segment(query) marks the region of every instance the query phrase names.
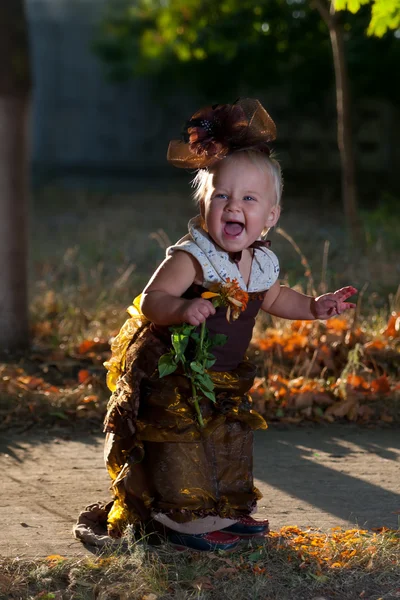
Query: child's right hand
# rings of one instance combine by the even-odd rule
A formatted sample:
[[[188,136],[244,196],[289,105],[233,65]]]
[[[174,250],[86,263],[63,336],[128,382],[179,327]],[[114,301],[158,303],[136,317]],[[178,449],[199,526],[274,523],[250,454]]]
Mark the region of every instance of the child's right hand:
[[[208,300],[201,298],[196,298],[191,300],[186,300],[182,307],[181,316],[182,321],[196,326],[202,323],[211,315],[215,314],[216,310],[212,303]]]

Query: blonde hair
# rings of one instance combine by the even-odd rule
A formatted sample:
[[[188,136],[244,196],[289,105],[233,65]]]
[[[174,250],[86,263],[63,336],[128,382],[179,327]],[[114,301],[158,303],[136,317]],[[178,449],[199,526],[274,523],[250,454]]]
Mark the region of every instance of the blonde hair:
[[[245,157],[253,164],[261,170],[270,174],[273,180],[275,191],[276,200],[275,205],[280,205],[283,187],[283,182],[280,164],[272,155],[268,155],[255,149],[244,149],[235,152],[223,159],[222,161],[233,160],[241,156]],[[192,181],[192,186],[194,189],[193,198],[198,206],[207,197],[212,181],[212,176],[216,171],[221,161],[212,167],[199,170]]]

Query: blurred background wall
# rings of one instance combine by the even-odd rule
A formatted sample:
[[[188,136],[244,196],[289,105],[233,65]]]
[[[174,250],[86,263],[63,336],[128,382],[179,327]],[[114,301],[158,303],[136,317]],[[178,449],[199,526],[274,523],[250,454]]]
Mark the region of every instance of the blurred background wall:
[[[165,160],[167,144],[171,138],[178,137],[183,123],[201,104],[199,98],[182,86],[164,95],[159,93],[151,77],[140,77],[126,83],[112,83],[106,80],[104,68],[92,48],[91,43],[106,0],[27,0],[35,81],[33,104],[33,181],[39,184],[61,179],[68,181],[96,181],[108,178],[128,178],[171,171]],[[314,178],[318,163],[318,177],[328,177],[339,190],[339,157],[336,139],[336,120],[334,95],[312,115],[302,115],[301,107],[290,106],[283,88],[253,95],[262,99],[278,126],[278,140],[275,146],[293,192],[297,186],[310,180],[310,173]],[[357,103],[354,125],[358,169],[362,174],[359,184],[364,195],[373,194],[383,186],[395,190],[399,189],[396,167],[400,165],[399,135],[400,129],[399,110],[389,102],[365,98]]]

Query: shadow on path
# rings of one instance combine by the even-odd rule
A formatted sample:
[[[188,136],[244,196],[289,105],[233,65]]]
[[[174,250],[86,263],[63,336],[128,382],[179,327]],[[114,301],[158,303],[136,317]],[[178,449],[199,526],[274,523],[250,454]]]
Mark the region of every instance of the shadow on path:
[[[257,432],[255,438],[255,477],[267,484],[267,490],[263,489],[264,497],[261,503],[265,502],[273,513],[275,507],[274,502],[275,491],[279,490],[290,496],[292,504],[291,510],[307,511],[307,507],[301,506],[302,502],[344,520],[348,520],[360,526],[377,527],[384,525],[397,528],[400,505],[400,455],[399,430],[382,429],[370,430],[347,426],[331,426],[324,428],[277,430],[271,429],[266,432]]]

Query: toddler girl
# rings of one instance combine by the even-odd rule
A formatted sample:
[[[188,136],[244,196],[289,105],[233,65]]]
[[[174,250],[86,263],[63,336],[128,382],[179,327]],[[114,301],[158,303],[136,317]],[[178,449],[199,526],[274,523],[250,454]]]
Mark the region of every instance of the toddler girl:
[[[109,533],[118,536],[128,523],[135,526],[153,524],[155,529],[162,526],[172,542],[203,550],[234,547],[240,536],[263,535],[268,529],[268,521],[257,522],[251,516],[261,495],[253,485],[252,464],[253,430],[267,428],[264,418],[253,410],[249,392],[255,375],[255,367],[244,358],[259,308],[275,316],[291,319],[325,319],[355,306],[344,301],[357,291],[350,286],[315,298],[280,285],[278,259],[262,236],[279,219],[282,184],[279,164],[272,158],[267,144],[275,138],[275,124],[257,100],[246,99],[227,105],[217,105],[197,112],[186,125],[183,140],[171,142],[167,159],[175,166],[198,170],[194,181],[199,214],[189,222],[189,233],[167,251],[167,257],[151,278],[142,295],[128,311],[131,315],[113,344],[113,355],[106,365],[109,370],[108,383],[113,390],[105,422],[106,439],[105,456],[115,498],[108,517]],[[163,378],[159,377],[158,360],[171,349],[171,326],[185,323],[198,326],[205,322],[209,333],[228,335],[227,343],[212,349],[215,361],[208,371],[214,386],[216,404],[204,396],[199,399],[204,424],[200,427],[192,401],[193,393],[188,377],[179,369]],[[216,308],[211,300],[220,293],[229,303]]]

